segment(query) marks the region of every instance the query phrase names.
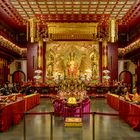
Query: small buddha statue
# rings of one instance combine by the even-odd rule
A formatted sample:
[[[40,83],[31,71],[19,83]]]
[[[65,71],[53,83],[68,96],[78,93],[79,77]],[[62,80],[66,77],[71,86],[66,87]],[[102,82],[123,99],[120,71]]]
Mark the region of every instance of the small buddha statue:
[[[133,94],[132,101],[136,102],[140,102],[140,97],[138,93],[137,94],[137,89],[135,87],[133,90]]]
[[[124,99],[127,101],[132,101],[129,96],[129,93],[127,88],[125,87],[123,91],[124,93]]]

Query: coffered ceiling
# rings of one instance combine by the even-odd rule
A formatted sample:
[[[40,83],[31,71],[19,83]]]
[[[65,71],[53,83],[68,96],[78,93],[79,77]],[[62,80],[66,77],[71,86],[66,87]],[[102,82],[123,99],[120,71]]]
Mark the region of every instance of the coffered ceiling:
[[[9,18],[9,21],[20,26],[25,25],[28,19],[33,18],[34,18],[38,19],[41,24],[43,24],[47,22],[77,22],[98,22],[101,24],[108,22],[109,18],[114,18],[118,20],[119,24],[123,25],[125,24],[129,24],[136,18],[139,13],[140,9],[140,4],[139,0],[1,0],[0,3],[0,11],[5,17]]]

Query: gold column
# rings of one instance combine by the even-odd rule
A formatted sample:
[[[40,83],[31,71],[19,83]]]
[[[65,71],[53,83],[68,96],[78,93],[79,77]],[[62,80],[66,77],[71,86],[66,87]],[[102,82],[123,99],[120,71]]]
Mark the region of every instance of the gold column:
[[[26,33],[26,40],[29,41],[29,22],[27,22]]]
[[[103,70],[107,69],[108,63],[108,54],[107,41],[105,39],[102,44],[102,70]]]
[[[115,42],[118,38],[117,24],[116,19],[112,18],[114,19],[110,19],[109,24],[109,41],[111,42]]]
[[[29,19],[30,27],[30,37],[31,43],[34,43],[36,35],[36,23],[35,19],[31,18],[33,19]],[[27,27],[27,29],[28,29],[28,28]]]
[[[8,74],[7,72],[8,76],[8,81],[10,81],[10,65],[7,64],[8,66],[7,65],[8,69]]]
[[[37,65],[38,69],[41,69],[42,71],[43,67],[43,39],[41,37],[38,42],[38,55],[37,59],[38,67]]]

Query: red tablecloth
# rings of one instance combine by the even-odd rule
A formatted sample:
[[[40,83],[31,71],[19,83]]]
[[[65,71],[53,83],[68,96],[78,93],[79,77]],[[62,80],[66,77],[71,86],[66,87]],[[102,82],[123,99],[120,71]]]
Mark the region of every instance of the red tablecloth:
[[[118,107],[119,115],[125,122],[126,122],[135,130],[136,130],[140,131],[140,105],[137,105],[131,102],[130,102],[123,100],[123,98],[121,99],[118,97],[111,94],[108,94],[107,98],[107,102],[111,107],[116,109],[116,111]]]
[[[113,108],[118,111],[119,109],[119,100],[117,95],[107,94],[107,103]]]
[[[28,95],[24,97],[25,101],[25,111],[29,111],[27,110],[31,109],[40,103],[40,94],[30,94],[32,95]]]
[[[7,104],[1,109],[0,110],[0,131],[6,131],[13,125],[15,125],[19,123],[23,116],[25,111],[26,111],[32,108],[40,103],[40,94],[34,94],[26,96],[24,98],[19,95],[18,96],[17,100],[16,102],[12,102]]]
[[[122,119],[126,122],[128,123],[128,120],[130,112],[130,103],[129,103],[122,99],[118,99],[119,101],[119,114]]]
[[[24,113],[24,104],[25,104],[23,99],[21,98],[22,99],[18,99],[16,102],[10,103],[4,106],[0,111],[0,131],[6,131],[14,124],[18,124],[22,118]]]

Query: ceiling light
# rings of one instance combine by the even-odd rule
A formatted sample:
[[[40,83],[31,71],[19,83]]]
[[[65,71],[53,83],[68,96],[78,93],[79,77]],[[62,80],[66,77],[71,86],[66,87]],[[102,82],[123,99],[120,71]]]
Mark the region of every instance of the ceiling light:
[[[104,14],[110,14],[110,12],[109,11],[105,11]]]
[[[19,2],[23,5],[29,4],[27,2],[23,1]]]
[[[18,11],[25,11],[22,9],[15,9]]]
[[[73,6],[71,5],[65,5],[66,8],[71,8]]]
[[[102,8],[106,7],[106,5],[100,5],[97,7]]]
[[[67,14],[71,14],[71,12],[64,12]]]
[[[73,13],[75,14],[79,14],[79,12],[74,11]]]
[[[65,12],[58,11],[57,13],[59,14],[63,14]]]
[[[56,5],[56,8],[64,8],[63,5]]]
[[[19,14],[25,14],[25,12],[23,11],[19,11]]]
[[[98,11],[104,11],[104,9],[98,9]]]
[[[56,14],[56,12],[52,11],[49,12],[52,14]]]
[[[29,8],[30,8],[29,5],[23,5],[23,7],[24,9]]]
[[[90,6],[88,5],[82,5],[83,8],[88,8]]]
[[[133,5],[125,5],[124,8],[130,9],[132,6]]]
[[[100,1],[100,4],[107,4],[107,1]]]
[[[127,3],[128,4],[132,5],[132,3],[133,5],[135,1],[133,0],[129,1],[131,0],[128,0]]]
[[[50,12],[46,11],[42,11],[43,14],[48,14]]]
[[[73,11],[80,11],[80,9],[73,9]]]
[[[107,8],[109,9],[114,7],[114,5],[108,5]]]
[[[35,14],[41,14],[41,12],[35,11]]]
[[[31,1],[31,3],[29,0],[29,4],[32,4],[30,5],[35,4],[37,3],[35,1]]]
[[[80,4],[80,2],[73,2],[73,4]]]
[[[72,2],[64,2],[64,4],[72,4]]]
[[[14,5],[15,8],[18,9],[16,8],[21,8],[21,6],[19,5]]]
[[[39,5],[40,8],[46,8],[46,5]]]
[[[122,5],[118,5],[117,3],[116,8],[122,8],[124,6]]]
[[[95,11],[89,11],[89,14],[95,14]]]
[[[38,4],[47,4],[43,1],[38,1]]]
[[[120,9],[116,8],[115,7],[114,11],[120,11]]]
[[[116,4],[116,2],[110,1],[109,4],[114,4],[112,5]]]
[[[81,11],[81,14],[87,14],[87,12],[83,11]]]
[[[75,7],[79,8],[81,6],[79,5],[73,5],[73,7]]]
[[[82,2],[82,4],[89,4],[89,2],[87,0],[86,2]]]
[[[118,4],[125,4],[126,1],[118,1]]]
[[[56,4],[62,4],[64,3],[60,1],[56,1]]]
[[[57,11],[64,11],[64,9],[57,9]]]
[[[48,5],[48,8],[55,8],[55,6],[53,5]]]
[[[90,8],[96,8],[98,6],[96,5],[90,5]]]
[[[97,14],[102,14],[104,12],[98,11],[97,10]]]
[[[10,2],[14,5],[15,5],[20,3],[16,1],[12,1]]]
[[[98,4],[98,2],[94,1],[95,2],[91,2],[91,4]]]

